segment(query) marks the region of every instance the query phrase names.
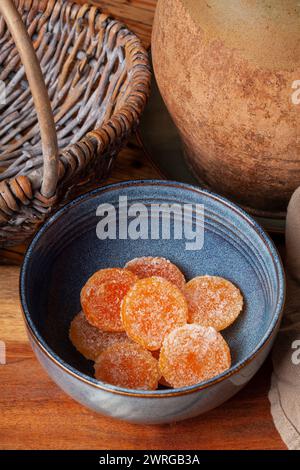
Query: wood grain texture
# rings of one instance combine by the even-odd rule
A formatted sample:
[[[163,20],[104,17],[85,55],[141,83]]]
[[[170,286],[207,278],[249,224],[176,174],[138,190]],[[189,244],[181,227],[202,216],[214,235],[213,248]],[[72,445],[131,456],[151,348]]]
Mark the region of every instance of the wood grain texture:
[[[0,365],[0,449],[248,449],[281,449],[285,448],[272,422],[267,394],[269,388],[271,369],[270,359],[245,389],[221,407],[201,417],[171,425],[149,426],[131,425],[100,416],[86,409],[64,394],[51,380],[35,358],[28,342],[19,305],[18,287],[19,265],[22,260],[25,247],[21,246],[12,250],[0,250],[0,340],[5,341],[7,349],[7,365]],[[147,159],[133,138],[127,148],[120,153],[109,182],[113,182],[141,178],[155,178],[160,176]],[[155,0],[132,0],[127,2],[115,0],[108,2],[97,2],[110,5],[112,11],[122,5],[123,15],[129,17],[134,21],[133,12],[136,7],[138,15],[136,24],[144,29],[143,18],[149,18],[143,10],[154,8]]]
[[[0,449],[281,449],[285,448],[272,422],[267,394],[269,387],[271,371],[270,359],[243,391],[219,408],[201,417],[171,425],[149,426],[131,425],[100,416],[78,404],[62,392],[51,380],[35,358],[28,342],[18,301],[18,286],[19,266],[5,266],[0,266],[0,340],[5,341],[7,349],[7,364],[0,367]],[[121,152],[109,182],[113,182],[129,179],[159,177],[133,139],[128,148]],[[21,261],[23,246],[14,252],[1,252],[8,263]]]
[[[104,12],[108,12],[117,18],[121,20],[134,32],[141,38],[147,48],[150,44],[152,26],[155,8],[157,0],[87,0],[75,0],[76,2],[81,4],[88,3],[99,6]]]
[[[0,386],[1,406],[0,449],[7,449],[280,449],[285,448],[274,428],[270,415],[266,394],[269,386],[270,364],[266,364],[248,386],[234,398],[221,407],[201,417],[170,425],[151,426],[131,425],[100,416],[79,405],[61,391],[49,378],[34,357],[28,343],[8,342],[8,365],[2,366]],[[17,269],[14,273],[17,279]]]

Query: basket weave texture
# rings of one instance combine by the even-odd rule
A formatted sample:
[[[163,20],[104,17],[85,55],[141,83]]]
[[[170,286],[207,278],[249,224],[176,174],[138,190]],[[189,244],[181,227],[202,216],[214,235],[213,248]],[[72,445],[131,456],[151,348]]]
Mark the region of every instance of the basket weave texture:
[[[29,238],[55,207],[66,199],[73,187],[96,178],[100,181],[106,178],[115,156],[138,124],[150,90],[150,72],[147,54],[137,37],[118,21],[101,12],[98,7],[87,5],[81,6],[65,0],[14,0],[33,45],[50,99],[57,137],[58,154],[52,158],[52,167],[46,164],[38,112],[18,49],[4,18],[0,16],[0,79],[5,85],[5,100],[2,95],[0,130],[0,246],[19,244]]]

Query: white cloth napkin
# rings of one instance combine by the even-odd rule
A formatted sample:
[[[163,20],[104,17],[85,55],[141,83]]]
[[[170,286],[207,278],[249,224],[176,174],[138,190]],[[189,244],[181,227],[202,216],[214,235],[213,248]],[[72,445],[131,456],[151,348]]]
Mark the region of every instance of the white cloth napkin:
[[[286,234],[287,266],[287,297],[285,310],[282,325],[273,350],[273,366],[274,370],[272,375],[271,386],[269,393],[269,398],[271,405],[271,411],[275,425],[283,440],[290,450],[300,450],[300,188],[298,188],[293,195],[289,204],[287,217]]]

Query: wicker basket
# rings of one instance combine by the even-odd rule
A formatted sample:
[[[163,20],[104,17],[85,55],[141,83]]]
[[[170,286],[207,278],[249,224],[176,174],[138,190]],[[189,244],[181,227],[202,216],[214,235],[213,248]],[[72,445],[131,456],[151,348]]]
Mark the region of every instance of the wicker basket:
[[[79,182],[105,178],[117,153],[137,124],[149,93],[150,74],[147,54],[136,36],[119,22],[104,14],[96,7],[86,5],[80,6],[65,0],[0,0],[0,79],[5,85],[6,103],[2,95],[0,133],[0,246],[13,245],[24,241],[33,234],[39,224],[49,215],[50,211],[65,199]]]

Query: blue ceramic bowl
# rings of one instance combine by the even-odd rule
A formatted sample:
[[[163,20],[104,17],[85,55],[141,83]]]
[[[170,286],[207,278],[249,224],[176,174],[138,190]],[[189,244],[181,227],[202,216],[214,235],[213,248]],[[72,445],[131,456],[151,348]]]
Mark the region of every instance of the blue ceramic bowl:
[[[107,186],[83,195],[64,207],[49,219],[34,238],[27,252],[21,273],[20,287],[22,306],[30,340],[36,356],[52,378],[62,389],[82,404],[101,413],[124,420],[142,423],[165,423],[192,417],[218,406],[236,393],[251,379],[268,355],[278,330],[285,298],[285,286],[283,269],[277,252],[267,235],[247,214],[230,202],[216,195],[189,185],[164,181],[136,181]],[[88,278],[98,269],[123,265],[132,258],[150,255],[168,258],[180,267],[187,279],[205,274],[222,276],[230,280],[240,288],[245,298],[245,309],[236,322],[223,333],[230,346],[232,354],[232,367],[224,373],[206,382],[179,389],[166,389],[155,391],[138,391],[119,388],[93,379],[93,364],[82,357],[74,348],[68,338],[69,325],[73,317],[80,309],[80,290]],[[162,203],[190,209],[191,226],[184,226],[181,235],[178,231],[179,211],[170,215],[170,232],[164,230],[164,238],[153,229],[150,217],[150,209]],[[106,217],[109,212],[109,232],[112,237],[120,222],[127,231],[127,224],[135,220],[131,227],[131,238],[121,237],[101,239],[100,213]],[[132,234],[138,232],[134,210],[142,216],[143,240]],[[197,227],[198,241],[198,250],[191,243],[193,227]],[[124,215],[125,195],[131,210],[129,220]],[[124,207],[119,211],[120,195]],[[162,225],[162,218],[153,218]],[[177,223],[177,234],[174,238],[174,228]],[[114,210],[116,215],[116,227],[114,227]],[[204,205],[204,219],[200,213]],[[203,247],[201,241],[201,232],[204,237]],[[131,206],[137,203],[143,206]]]

